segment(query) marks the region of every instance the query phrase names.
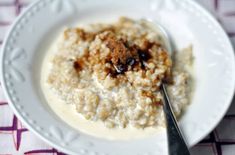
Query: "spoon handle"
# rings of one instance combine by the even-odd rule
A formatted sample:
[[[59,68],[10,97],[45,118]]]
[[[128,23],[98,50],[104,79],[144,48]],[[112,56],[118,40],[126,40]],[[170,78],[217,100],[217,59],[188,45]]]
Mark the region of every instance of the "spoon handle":
[[[190,155],[189,149],[188,148],[184,140],[180,130],[177,124],[177,122],[171,108],[169,97],[168,97],[165,85],[163,84],[162,83],[161,90],[163,97],[163,109],[165,114],[166,124],[167,133],[168,145],[169,155]]]

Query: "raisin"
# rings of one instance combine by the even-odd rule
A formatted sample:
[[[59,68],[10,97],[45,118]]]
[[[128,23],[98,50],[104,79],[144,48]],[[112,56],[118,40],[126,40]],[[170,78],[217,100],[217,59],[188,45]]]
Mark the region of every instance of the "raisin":
[[[127,68],[124,64],[120,63],[119,64],[115,66],[115,68],[118,74],[123,74],[127,69]]]
[[[142,69],[144,70],[145,68],[145,66],[142,60],[141,62],[140,60],[141,68]]]
[[[127,59],[126,62],[128,65],[133,66],[135,64],[136,60],[135,59],[130,57],[130,58]]]
[[[117,77],[118,73],[116,72],[110,72],[110,77],[115,78]]]
[[[139,56],[140,60],[147,61],[150,57],[150,56],[147,52],[143,51],[138,51]]]
[[[83,70],[82,69],[82,63],[78,61],[75,61],[73,64],[74,69],[77,71]]]

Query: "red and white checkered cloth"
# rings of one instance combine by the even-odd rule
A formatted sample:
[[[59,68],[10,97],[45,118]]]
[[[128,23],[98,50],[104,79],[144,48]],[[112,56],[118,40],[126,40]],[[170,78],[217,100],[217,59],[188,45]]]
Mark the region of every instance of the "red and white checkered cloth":
[[[0,89],[0,155],[45,155],[50,155],[54,154],[61,155],[64,153],[61,153],[56,150],[36,137],[32,132],[28,131],[14,115],[8,105],[3,95],[1,87]],[[201,142],[197,145],[191,149],[192,155],[235,155],[235,100],[230,109],[222,121],[214,131],[210,134]],[[235,0],[196,0],[200,3],[212,13],[224,27],[231,39],[235,48]],[[32,0],[0,0],[0,49],[6,32],[10,25],[13,21]]]

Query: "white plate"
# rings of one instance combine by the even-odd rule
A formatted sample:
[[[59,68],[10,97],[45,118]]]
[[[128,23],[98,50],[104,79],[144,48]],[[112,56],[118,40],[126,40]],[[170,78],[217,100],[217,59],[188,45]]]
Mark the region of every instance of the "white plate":
[[[139,140],[121,141],[110,141],[89,136],[75,130],[59,119],[48,107],[39,86],[40,68],[44,54],[52,40],[62,28],[77,23],[87,23],[99,21],[99,22],[115,20],[120,16],[128,16],[134,18],[146,18],[158,22],[168,29],[169,32],[178,48],[182,48],[192,43],[194,48],[195,64],[195,76],[196,86],[192,102],[180,122],[180,126],[186,138],[188,144],[191,146],[197,143],[211,131],[218,123],[224,115],[228,108],[234,93],[235,79],[235,69],[233,49],[229,40],[224,31],[214,18],[200,6],[191,0],[125,0],[121,1],[109,0],[96,1],[88,0],[40,0],[31,5],[18,19],[12,27],[4,43],[1,59],[1,67],[2,83],[7,97],[15,113],[26,126],[44,140],[58,149],[70,154],[103,155],[141,155],[166,154],[166,142],[165,133],[159,134],[155,136]]]

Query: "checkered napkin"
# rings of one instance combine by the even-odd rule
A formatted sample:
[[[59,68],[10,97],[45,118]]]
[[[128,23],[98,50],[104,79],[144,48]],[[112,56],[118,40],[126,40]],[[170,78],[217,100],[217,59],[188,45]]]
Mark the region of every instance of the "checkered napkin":
[[[59,152],[55,149],[50,146],[39,139],[31,132],[26,128],[22,124],[12,112],[2,92],[2,90],[0,87],[0,155],[56,155],[62,155],[63,153]],[[230,109],[220,124],[216,128],[213,132],[209,134],[206,138],[194,147],[191,150],[192,155],[235,155],[235,99]],[[196,0],[200,3],[214,15],[223,26],[227,32],[231,39],[231,40],[235,46],[235,0]],[[32,0],[0,0],[0,50],[6,32],[13,21],[24,9]]]

